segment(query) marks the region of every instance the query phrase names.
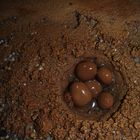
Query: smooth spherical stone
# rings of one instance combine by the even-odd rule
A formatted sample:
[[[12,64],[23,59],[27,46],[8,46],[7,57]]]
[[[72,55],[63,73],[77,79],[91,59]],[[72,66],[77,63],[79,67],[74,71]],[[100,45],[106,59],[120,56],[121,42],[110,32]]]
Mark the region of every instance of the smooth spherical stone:
[[[102,91],[102,87],[100,83],[96,80],[91,80],[93,81],[88,81],[84,83],[86,84],[90,91],[91,93],[92,91],[92,96],[93,98],[97,97],[100,92]]]
[[[112,71],[105,67],[102,67],[98,69],[97,74],[98,77],[100,81],[107,85],[111,84],[113,79],[113,75]]]
[[[77,65],[76,70],[76,75],[79,79],[83,81],[90,80],[94,78],[97,72],[97,68],[96,64],[90,61],[82,61],[84,62],[81,62]]]
[[[98,97],[98,101],[97,99],[99,107],[103,109],[109,109],[113,106],[114,102],[114,100],[112,94],[108,92],[102,92]]]
[[[89,90],[88,88],[84,83],[80,82],[76,82],[74,83],[70,86],[70,90],[72,98],[73,101],[75,105],[81,107],[86,105],[91,102],[92,98],[92,94]]]

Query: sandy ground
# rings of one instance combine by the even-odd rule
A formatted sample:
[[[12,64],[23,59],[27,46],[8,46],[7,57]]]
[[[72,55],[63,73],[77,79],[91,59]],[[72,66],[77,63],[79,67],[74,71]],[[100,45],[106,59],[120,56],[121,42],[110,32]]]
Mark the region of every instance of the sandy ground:
[[[43,1],[33,0],[28,1],[8,0],[1,0],[0,3],[0,135],[6,136],[0,139],[33,139],[80,140],[120,140],[140,140],[140,0],[118,1],[108,0],[104,1],[80,0],[41,0]],[[124,96],[117,110],[105,121],[100,121],[77,118],[77,115],[69,110],[62,98],[63,84],[64,73],[80,58],[86,55],[94,56],[96,50],[108,58],[112,64],[122,75],[124,83]]]

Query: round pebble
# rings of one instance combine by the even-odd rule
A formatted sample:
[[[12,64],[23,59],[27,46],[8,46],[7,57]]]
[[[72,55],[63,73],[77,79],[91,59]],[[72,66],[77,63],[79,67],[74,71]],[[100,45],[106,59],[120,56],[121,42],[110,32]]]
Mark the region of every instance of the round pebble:
[[[113,97],[111,94],[112,93],[106,92],[102,92],[98,97],[98,104],[100,108],[105,109],[110,109],[113,105],[114,102]]]
[[[107,85],[111,84],[113,79],[113,75],[111,71],[109,69],[105,67],[102,67],[98,69],[97,73],[98,77],[100,80],[102,82]]]
[[[97,97],[100,92],[102,91],[102,87],[100,83],[96,80],[91,81],[85,82],[85,83],[89,89],[90,91],[91,93],[92,91],[92,96],[93,98]]]
[[[70,88],[70,92],[71,92],[72,99],[75,105],[81,107],[91,102],[92,98],[92,93],[90,92],[88,88],[84,83],[80,82],[76,82],[72,84]]]
[[[76,74],[79,79],[83,81],[90,80],[94,78],[97,72],[97,68],[96,64],[90,61],[86,61],[79,63],[76,68]]]

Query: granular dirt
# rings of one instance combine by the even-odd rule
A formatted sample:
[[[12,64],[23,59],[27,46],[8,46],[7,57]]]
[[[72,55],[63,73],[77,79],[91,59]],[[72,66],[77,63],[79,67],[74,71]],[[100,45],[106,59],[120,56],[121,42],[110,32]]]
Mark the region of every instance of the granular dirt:
[[[75,140],[116,140],[120,139],[125,140],[140,140],[140,3],[138,0],[130,1],[119,1],[115,2],[110,0],[98,2],[89,0],[88,1],[56,0],[55,2],[51,0],[45,1],[39,1],[35,0],[27,1],[25,0],[21,1],[15,0],[11,2],[2,0],[0,6],[0,132],[5,136],[1,139],[38,139]],[[107,120],[101,121],[83,119],[78,117],[75,113],[71,112],[65,103],[62,98],[63,90],[63,83],[62,79],[65,79],[64,74],[79,58],[87,56],[92,57],[97,50],[108,58],[116,70],[120,71],[125,82],[124,89],[124,95],[119,106],[116,110]]]

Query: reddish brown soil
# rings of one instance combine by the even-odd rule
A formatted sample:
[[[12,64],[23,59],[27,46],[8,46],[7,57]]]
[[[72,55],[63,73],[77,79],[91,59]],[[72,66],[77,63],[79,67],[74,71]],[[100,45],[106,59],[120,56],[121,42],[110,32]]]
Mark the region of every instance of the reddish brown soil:
[[[99,0],[98,2],[90,0],[56,0],[55,2],[51,0],[44,0],[40,1],[36,0],[32,0],[28,1],[24,0],[20,1],[16,0],[1,0],[0,5],[0,128],[5,129],[8,133],[9,139],[13,138],[13,134],[26,139],[45,139],[49,136],[57,140],[91,140],[95,139],[102,140],[116,140],[120,139],[125,140],[140,140],[140,1],[138,0],[130,1],[132,0],[117,1],[117,2],[109,0],[104,1]],[[121,103],[116,112],[105,121],[100,121],[81,119],[74,113],[69,110],[62,98],[63,91],[62,87],[63,83],[61,80],[64,76],[65,71],[69,70],[79,57],[84,57],[85,55],[92,56],[95,54],[95,50],[103,54],[108,58],[115,68],[116,70],[120,71],[126,84],[125,95],[121,102]]]

